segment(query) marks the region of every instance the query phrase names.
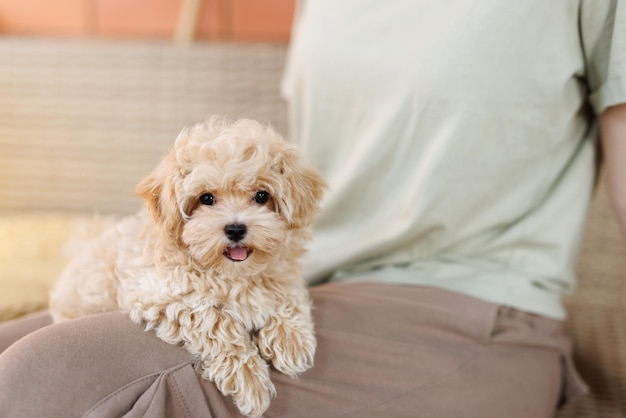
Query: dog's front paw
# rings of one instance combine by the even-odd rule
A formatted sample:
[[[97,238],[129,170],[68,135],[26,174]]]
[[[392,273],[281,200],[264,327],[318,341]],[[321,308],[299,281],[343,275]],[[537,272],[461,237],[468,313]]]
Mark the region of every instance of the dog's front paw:
[[[257,343],[261,354],[264,358],[272,362],[273,366],[279,371],[288,375],[294,376],[312,367],[313,363],[316,346],[316,340],[313,332],[312,325],[304,324],[293,324],[288,321],[277,319],[271,319],[266,326],[259,331]]]
[[[270,380],[268,366],[258,355],[252,355],[246,359],[238,356],[229,356],[204,363],[203,377],[213,381],[224,395],[231,396],[241,413],[249,417],[260,417],[269,407],[271,399],[276,393],[274,385]]]

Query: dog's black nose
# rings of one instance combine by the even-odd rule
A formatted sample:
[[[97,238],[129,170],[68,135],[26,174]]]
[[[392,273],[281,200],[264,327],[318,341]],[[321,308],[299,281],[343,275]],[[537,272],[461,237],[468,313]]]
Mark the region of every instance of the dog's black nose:
[[[227,237],[231,240],[235,242],[241,241],[245,237],[247,230],[246,224],[229,224],[225,226],[224,231]]]

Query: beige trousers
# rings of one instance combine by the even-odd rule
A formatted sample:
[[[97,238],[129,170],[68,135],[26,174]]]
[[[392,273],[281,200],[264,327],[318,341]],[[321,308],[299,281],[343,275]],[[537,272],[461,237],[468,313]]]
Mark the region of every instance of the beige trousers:
[[[439,289],[366,283],[324,285],[312,289],[318,346],[314,367],[296,379],[272,371],[278,393],[265,417],[335,417],[532,418],[551,417],[563,395],[575,395],[586,389],[571,366],[570,342],[564,334],[561,323]],[[5,418],[62,417],[239,417],[231,399],[223,397],[210,382],[200,379],[195,372],[195,361],[183,348],[166,344],[128,319],[123,313],[114,312],[41,328],[16,342],[0,355],[0,416]],[[49,316],[40,315],[0,325],[0,349],[22,335],[49,322]]]

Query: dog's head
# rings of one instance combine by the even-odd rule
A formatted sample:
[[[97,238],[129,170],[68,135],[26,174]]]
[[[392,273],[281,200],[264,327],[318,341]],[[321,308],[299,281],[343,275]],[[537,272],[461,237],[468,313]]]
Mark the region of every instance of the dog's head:
[[[216,117],[180,133],[173,148],[154,171],[137,186],[136,193],[146,200],[147,209],[166,243],[186,251],[201,265],[241,272],[257,270],[281,253],[287,243],[287,232],[308,227],[313,221],[318,210],[325,183],[317,170],[304,159],[296,148],[286,142],[270,128],[252,120],[240,120],[230,123]]]

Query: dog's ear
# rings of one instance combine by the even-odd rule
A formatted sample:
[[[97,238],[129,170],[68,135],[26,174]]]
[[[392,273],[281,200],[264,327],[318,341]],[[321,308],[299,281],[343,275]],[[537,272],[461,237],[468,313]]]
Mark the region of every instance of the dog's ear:
[[[319,204],[324,191],[327,186],[325,181],[318,170],[301,156],[298,150],[292,147],[285,147],[277,153],[275,168],[279,173],[283,181],[283,186],[276,200],[278,211],[291,228],[298,228],[307,226],[311,224],[319,210]]]
[[[145,178],[136,186],[135,193],[145,200],[146,209],[161,232],[162,237],[166,240],[178,246],[182,245],[181,238],[182,228],[184,223],[182,214],[179,208],[174,183],[176,178],[177,166],[174,155],[170,153],[161,162],[154,171]]]

